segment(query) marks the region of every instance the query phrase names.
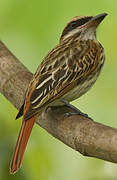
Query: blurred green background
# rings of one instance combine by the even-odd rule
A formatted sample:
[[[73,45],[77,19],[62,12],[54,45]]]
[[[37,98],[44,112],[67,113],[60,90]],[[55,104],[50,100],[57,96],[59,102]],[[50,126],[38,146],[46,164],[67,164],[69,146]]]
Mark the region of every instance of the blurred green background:
[[[34,72],[44,56],[57,44],[62,30],[68,21],[73,17],[79,15],[96,15],[105,12],[109,14],[100,26],[98,30],[98,38],[105,48],[106,56],[106,63],[102,72],[101,76],[92,89],[85,95],[78,100],[74,101],[73,104],[83,111],[87,113],[97,121],[116,128],[117,126],[117,74],[117,0],[89,0],[85,1],[81,0],[74,0],[70,1],[66,0],[44,0],[46,1],[35,0],[31,1],[27,0],[22,0],[18,1],[14,0],[0,0],[0,38],[15,55],[33,72]],[[9,174],[9,165],[12,154],[21,123],[21,120],[16,121],[14,120],[17,113],[17,110],[0,94],[0,180],[11,180],[9,179],[22,180],[117,180],[117,165],[115,164],[92,158],[84,157],[77,152],[68,147],[53,137],[40,127],[36,125],[33,129],[24,158],[22,168],[14,176]]]

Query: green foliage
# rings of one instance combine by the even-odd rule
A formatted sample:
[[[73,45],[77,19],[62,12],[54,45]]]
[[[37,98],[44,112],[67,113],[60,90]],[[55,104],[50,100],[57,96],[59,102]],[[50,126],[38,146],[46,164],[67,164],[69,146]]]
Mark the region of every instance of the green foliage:
[[[85,1],[79,0],[74,0],[70,1],[66,0],[61,0],[57,1],[53,0],[40,1],[36,0],[31,1],[27,0],[23,1],[23,0],[18,1],[14,0],[11,1],[7,0],[0,0],[0,38],[17,57],[33,72],[35,71],[38,65],[44,57],[58,42],[62,30],[71,17],[79,15],[96,15],[100,13],[106,12],[109,14],[100,26],[98,30],[98,38],[105,48],[106,54],[106,63],[101,76],[91,91],[78,100],[72,103],[88,114],[93,118],[98,121],[117,128],[117,123],[116,119],[117,113],[117,85],[116,81],[117,71],[117,54],[116,50],[117,38],[117,9],[116,11],[117,1],[113,0],[100,0],[96,1],[92,0]],[[14,121],[17,110],[0,94],[0,180],[7,180],[13,179],[18,180],[20,179],[25,180],[72,180],[113,180],[117,179],[117,168],[114,164],[91,158],[87,158],[82,156],[56,139],[49,135],[46,131],[35,125],[25,154],[23,164],[21,170],[15,175],[9,175],[9,164],[17,136],[20,128],[21,120]]]

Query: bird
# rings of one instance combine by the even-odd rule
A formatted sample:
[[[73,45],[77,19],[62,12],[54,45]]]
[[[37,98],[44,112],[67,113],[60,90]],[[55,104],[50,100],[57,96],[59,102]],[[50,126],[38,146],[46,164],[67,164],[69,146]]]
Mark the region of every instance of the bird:
[[[96,34],[97,28],[99,25],[107,15],[107,13],[103,13],[95,16],[77,16],[71,19],[67,24],[63,30],[58,44],[55,48],[52,49],[42,61],[32,78],[27,89],[24,102],[16,117],[16,120],[23,115],[21,128],[19,134],[16,145],[10,165],[10,173],[13,174],[21,167],[23,157],[27,144],[30,135],[36,119],[43,111],[49,107],[56,106],[62,106],[66,104],[66,102],[70,102],[78,98],[87,92],[93,85],[99,76],[105,61],[105,55],[103,47],[97,39]]]

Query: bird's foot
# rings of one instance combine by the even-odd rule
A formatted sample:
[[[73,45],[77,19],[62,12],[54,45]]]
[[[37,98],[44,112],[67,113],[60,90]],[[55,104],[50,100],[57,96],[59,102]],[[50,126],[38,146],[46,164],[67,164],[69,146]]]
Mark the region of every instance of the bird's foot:
[[[88,114],[82,112],[77,108],[71,104],[67,101],[66,100],[62,100],[62,102],[64,102],[67,107],[69,107],[75,111],[73,112],[69,112],[65,113],[65,116],[80,115],[83,116],[86,118],[88,118],[92,120],[93,119],[89,117]]]

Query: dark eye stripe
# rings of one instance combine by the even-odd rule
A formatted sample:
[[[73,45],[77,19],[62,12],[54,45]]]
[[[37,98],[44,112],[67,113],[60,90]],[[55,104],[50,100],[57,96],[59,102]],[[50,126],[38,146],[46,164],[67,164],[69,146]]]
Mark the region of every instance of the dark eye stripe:
[[[88,22],[92,17],[91,15],[90,17],[86,17],[79,19],[75,21],[70,22],[64,30],[62,34],[62,36],[66,35],[67,33],[80,26]]]
[[[76,20],[76,25],[74,25],[75,28],[84,24],[88,22],[92,17],[86,17],[84,18],[83,18]]]

